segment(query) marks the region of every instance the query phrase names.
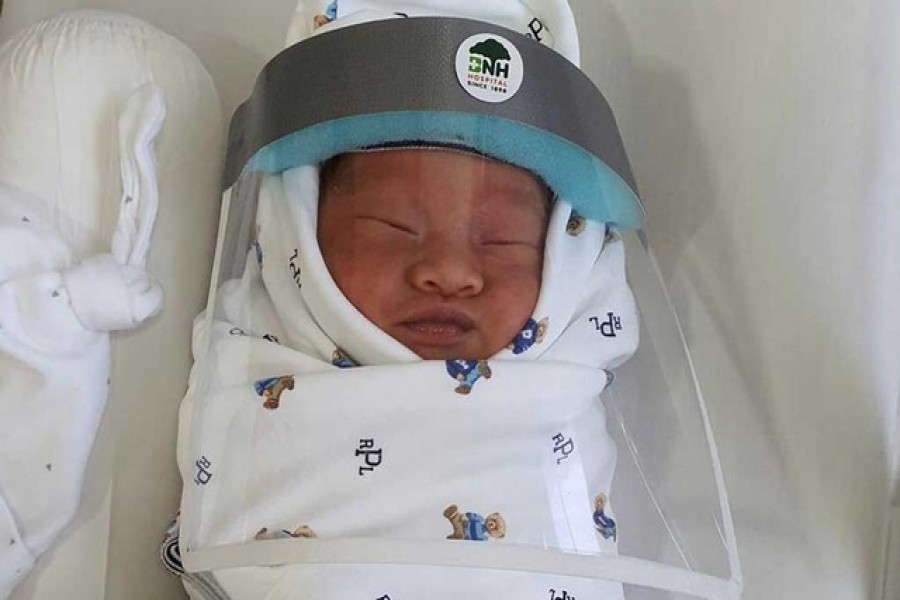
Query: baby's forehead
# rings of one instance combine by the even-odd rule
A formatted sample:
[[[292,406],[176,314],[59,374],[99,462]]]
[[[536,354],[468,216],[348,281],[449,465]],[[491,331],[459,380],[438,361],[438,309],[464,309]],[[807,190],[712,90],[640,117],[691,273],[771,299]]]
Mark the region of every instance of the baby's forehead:
[[[426,191],[451,189],[476,194],[498,194],[518,198],[532,199],[547,212],[555,195],[541,177],[523,168],[488,157],[473,150],[454,148],[406,147],[370,149],[340,154],[321,163],[320,185],[327,190],[336,189],[346,194],[369,193],[384,187],[392,191]]]

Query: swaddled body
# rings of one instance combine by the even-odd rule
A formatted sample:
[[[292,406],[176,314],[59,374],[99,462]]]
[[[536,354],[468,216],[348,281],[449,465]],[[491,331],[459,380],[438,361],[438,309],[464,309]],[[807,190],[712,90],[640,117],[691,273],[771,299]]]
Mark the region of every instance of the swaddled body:
[[[243,276],[221,288],[209,348],[202,421],[190,425],[192,454],[181,458],[197,518],[194,539],[211,547],[282,538],[300,546],[309,539],[458,540],[458,544],[521,544],[583,552],[615,552],[615,520],[608,507],[597,522],[597,498],[609,495],[616,454],[598,396],[610,380],[606,373],[630,355],[637,343],[637,317],[625,279],[621,239],[601,223],[587,223],[527,172],[468,153],[407,148],[346,156],[343,174],[329,166],[320,192],[318,168],[304,167],[262,180],[254,241]],[[314,577],[328,594],[359,592],[358,582],[342,576],[323,579]],[[406,575],[373,579],[394,590],[429,580]],[[512,579],[535,592],[553,579]],[[465,580],[446,588],[448,597],[460,597],[472,582]],[[292,566],[290,577],[304,577],[311,567]],[[615,585],[594,583],[608,592],[617,598]]]
[[[637,345],[638,319],[625,278],[623,245],[615,230],[599,220],[633,223],[635,203],[626,160],[618,175],[595,156],[538,128],[454,111],[478,98],[464,76],[473,55],[536,52],[532,65],[547,62],[545,75],[569,71],[565,59],[523,37],[518,51],[509,31],[482,34],[475,22],[403,19],[433,13],[440,1],[391,12],[386,2],[337,3],[335,23],[316,23],[315,38],[284,53],[261,80],[257,102],[273,99],[274,130],[258,140],[252,115],[267,109],[244,106],[233,125],[236,164],[247,166],[226,194],[235,204],[227,226],[253,238],[230,245],[227,231],[219,259],[243,264],[218,282],[211,315],[197,322],[195,376],[182,411],[180,461],[184,481],[182,545],[190,549],[189,570],[210,572],[188,580],[207,597],[308,597],[347,598],[619,598],[620,584],[515,572],[489,557],[515,557],[516,549],[555,549],[587,554],[615,553],[618,533],[609,498],[616,458],[600,394]],[[334,69],[327,83],[337,95],[334,114],[312,116],[330,103],[310,102],[310,111],[293,111],[292,78],[326,57],[346,59],[347,55],[336,39],[383,40],[391,25],[340,28],[338,24],[395,18],[410,24],[409,36],[428,27],[447,38],[438,63],[387,69],[381,60]],[[432,111],[394,112],[349,89],[368,68],[398,86],[428,72],[442,91],[407,88],[409,102],[446,96]],[[563,46],[577,55],[570,14],[564,1],[544,7]],[[529,16],[528,6],[510,1],[507,13]],[[573,209],[566,196],[592,216],[590,221]],[[624,155],[614,135],[610,156]],[[507,82],[494,82],[497,94],[507,94]],[[530,90],[535,98],[550,87]],[[535,69],[528,81],[543,80]]]

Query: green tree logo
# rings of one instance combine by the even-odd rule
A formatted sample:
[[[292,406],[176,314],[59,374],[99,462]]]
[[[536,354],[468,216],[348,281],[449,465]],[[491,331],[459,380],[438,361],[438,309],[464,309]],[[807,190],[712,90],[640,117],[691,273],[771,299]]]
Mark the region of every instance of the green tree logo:
[[[477,73],[499,77],[509,78],[511,55],[505,46],[495,39],[489,38],[472,46],[469,50],[469,72]]]

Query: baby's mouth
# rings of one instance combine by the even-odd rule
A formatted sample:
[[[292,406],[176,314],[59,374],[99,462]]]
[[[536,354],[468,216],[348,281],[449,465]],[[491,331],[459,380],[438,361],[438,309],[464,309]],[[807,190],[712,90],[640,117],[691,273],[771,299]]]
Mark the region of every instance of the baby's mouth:
[[[463,313],[454,310],[440,309],[413,314],[399,324],[404,339],[400,340],[413,346],[436,347],[445,347],[459,344],[472,329],[476,328],[473,320]]]

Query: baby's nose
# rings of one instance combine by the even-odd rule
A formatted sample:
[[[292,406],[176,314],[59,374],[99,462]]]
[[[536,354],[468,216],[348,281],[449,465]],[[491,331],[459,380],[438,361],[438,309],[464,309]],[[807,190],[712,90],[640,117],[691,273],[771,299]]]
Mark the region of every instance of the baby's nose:
[[[434,242],[424,246],[414,259],[408,271],[410,282],[416,289],[429,293],[435,293],[445,297],[470,297],[479,294],[485,286],[479,257],[469,243],[445,244]]]

